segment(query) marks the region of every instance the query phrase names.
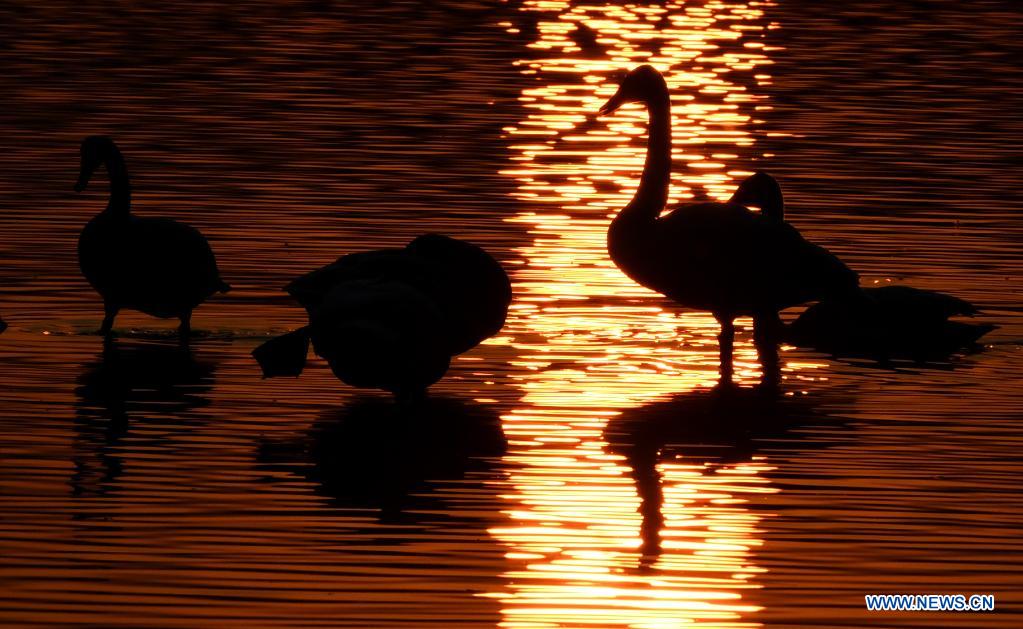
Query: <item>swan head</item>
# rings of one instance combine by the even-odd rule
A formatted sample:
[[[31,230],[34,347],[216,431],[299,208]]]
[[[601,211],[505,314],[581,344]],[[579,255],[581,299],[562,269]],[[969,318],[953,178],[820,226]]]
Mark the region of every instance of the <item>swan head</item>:
[[[89,136],[82,141],[80,149],[80,173],[74,188],[77,193],[85,189],[93,173],[98,166],[103,163],[111,156],[118,152],[112,139],[107,136]]]
[[[739,205],[759,207],[764,215],[770,217],[783,218],[784,202],[780,185],[772,176],[759,170],[751,176],[742,181],[730,201]]]
[[[666,92],[667,87],[663,77],[656,69],[649,65],[641,65],[626,74],[620,83],[617,92],[599,110],[599,115],[610,115],[626,104],[636,102],[646,102],[652,93]]]

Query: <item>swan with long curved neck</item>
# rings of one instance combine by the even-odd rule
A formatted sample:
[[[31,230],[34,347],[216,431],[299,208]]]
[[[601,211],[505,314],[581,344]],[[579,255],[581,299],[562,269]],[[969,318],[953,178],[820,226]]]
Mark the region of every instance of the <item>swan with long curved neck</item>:
[[[830,294],[857,290],[858,276],[828,251],[805,240],[798,232],[784,221],[784,204],[779,184],[766,173],[758,173],[743,181],[731,199],[726,203],[703,202],[684,204],[661,217],[668,199],[671,165],[670,93],[662,75],[646,64],[633,70],[625,77],[614,96],[600,110],[600,115],[609,115],[625,104],[636,102],[645,105],[649,116],[647,155],[640,184],[631,202],[613,219],[608,232],[609,256],[627,276],[644,286],[661,293],[688,308],[712,312],[722,328],[719,337],[722,377],[731,379],[734,319],[742,315],[754,317],[754,336],[766,378],[773,378],[777,369],[777,339],[781,328],[778,311]],[[760,206],[761,212],[753,212],[747,205]]]
[[[214,255],[205,237],[191,226],[166,218],[135,217],[131,213],[131,192],[128,174],[123,157],[111,138],[103,136],[91,136],[82,141],[80,174],[74,190],[83,191],[97,167],[104,163],[110,180],[110,197],[106,208],[87,223],[80,236],[78,246],[80,268],[88,281],[103,299],[105,315],[100,332],[107,336],[111,334],[115,317],[122,308],[131,308],[159,318],[179,318],[182,339],[189,335],[192,310],[216,292],[227,292],[230,286],[221,279]]]

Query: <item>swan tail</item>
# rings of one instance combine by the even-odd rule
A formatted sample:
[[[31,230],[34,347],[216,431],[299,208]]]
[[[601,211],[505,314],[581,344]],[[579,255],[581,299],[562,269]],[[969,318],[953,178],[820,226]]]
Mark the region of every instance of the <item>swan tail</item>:
[[[271,339],[253,350],[252,355],[262,368],[264,378],[268,378],[284,376],[299,376],[303,370],[306,362],[310,339],[307,326],[294,331]]]
[[[982,337],[996,329],[998,326],[991,324],[975,324],[956,322],[950,322],[950,330],[953,334],[955,342],[962,346],[967,346],[977,344]]]

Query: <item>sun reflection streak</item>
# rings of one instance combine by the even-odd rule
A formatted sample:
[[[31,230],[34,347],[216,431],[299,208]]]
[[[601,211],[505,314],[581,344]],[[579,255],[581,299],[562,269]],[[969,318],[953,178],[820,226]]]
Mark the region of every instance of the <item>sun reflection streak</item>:
[[[611,627],[662,628],[683,626],[748,627],[757,607],[743,602],[743,591],[756,587],[752,549],[759,545],[758,522],[763,516],[744,507],[753,495],[776,491],[762,475],[770,468],[762,458],[726,465],[694,464],[681,459],[656,462],[660,491],[657,555],[647,558],[644,543],[639,474],[622,455],[611,452],[603,434],[609,420],[625,410],[680,391],[709,387],[718,379],[717,324],[708,313],[683,312],[626,278],[606,255],[608,220],[631,199],[644,164],[646,123],[642,108],[625,108],[612,118],[596,119],[595,111],[615,90],[614,75],[643,62],[659,68],[672,88],[674,159],[670,204],[694,198],[727,199],[755,153],[755,116],[765,100],[749,89],[769,81],[764,3],[710,1],[686,3],[608,5],[526,0],[520,12],[536,25],[531,57],[518,62],[529,85],[519,97],[527,116],[517,125],[505,129],[512,153],[511,165],[503,174],[516,180],[518,196],[529,209],[507,220],[525,225],[534,238],[514,272],[516,296],[507,324],[508,340],[518,351],[523,403],[503,418],[510,448],[507,523],[489,532],[508,547],[507,588],[487,595],[503,601],[504,627]],[[760,378],[755,352],[748,341],[739,341],[735,354],[735,380],[746,385]],[[579,24],[595,35],[588,41],[578,41]]]

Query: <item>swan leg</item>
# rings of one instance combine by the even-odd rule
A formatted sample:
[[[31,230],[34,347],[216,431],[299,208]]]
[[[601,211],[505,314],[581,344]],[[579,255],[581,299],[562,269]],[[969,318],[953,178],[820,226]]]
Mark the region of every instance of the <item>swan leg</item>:
[[[754,343],[762,369],[762,385],[776,386],[780,380],[780,362],[778,348],[782,327],[781,320],[776,312],[764,312],[754,316]]]
[[[115,318],[119,311],[119,307],[113,304],[106,302],[104,304],[104,318],[99,333],[108,338],[111,335]]]
[[[181,323],[179,327],[179,335],[181,339],[187,339],[191,333],[191,327],[190,322],[192,311],[187,311],[180,316]]]
[[[732,317],[728,315],[722,315],[714,314],[720,326],[720,330],[718,338],[719,344],[720,368],[720,378],[722,382],[731,382],[734,372],[733,363],[734,321]]]

